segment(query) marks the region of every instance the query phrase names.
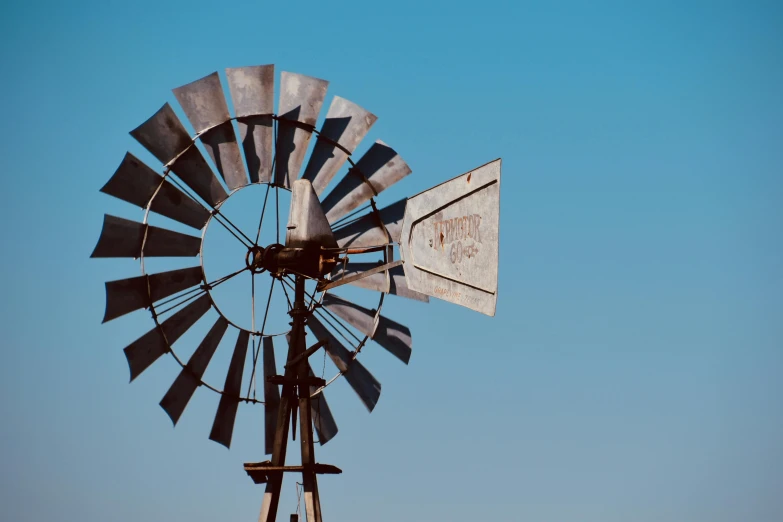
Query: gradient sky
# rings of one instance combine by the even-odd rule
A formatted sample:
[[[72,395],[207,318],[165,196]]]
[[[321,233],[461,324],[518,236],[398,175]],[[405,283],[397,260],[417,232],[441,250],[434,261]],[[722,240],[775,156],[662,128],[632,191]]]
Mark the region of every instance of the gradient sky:
[[[152,325],[144,312],[103,325],[104,281],[137,275],[138,267],[128,260],[89,260],[106,211],[141,220],[141,213],[98,192],[128,150],[142,150],[127,133],[173,97],[170,89],[227,67],[265,64],[330,80],[329,96],[339,94],[380,115],[370,137],[393,144],[415,171],[382,201],[417,192],[502,156],[500,288],[497,316],[492,319],[437,299],[426,305],[389,297],[383,313],[411,327],[415,349],[408,368],[385,354],[368,353],[367,365],[384,385],[378,408],[369,416],[344,382],[328,395],[341,433],[317,453],[319,461],[339,465],[345,473],[320,480],[324,520],[393,522],[404,520],[572,522],[771,522],[783,520],[783,242],[783,4],[776,2],[485,2],[367,2],[12,2],[0,19],[1,170],[6,220],[0,232],[2,287],[0,326],[0,520],[98,522],[256,520],[263,490],[247,479],[241,463],[262,459],[262,409],[242,407],[230,452],[207,439],[217,399],[200,389],[175,430],[157,403],[177,373],[173,361],[161,361],[130,386],[123,348]],[[297,508],[292,476],[283,485],[280,520]]]

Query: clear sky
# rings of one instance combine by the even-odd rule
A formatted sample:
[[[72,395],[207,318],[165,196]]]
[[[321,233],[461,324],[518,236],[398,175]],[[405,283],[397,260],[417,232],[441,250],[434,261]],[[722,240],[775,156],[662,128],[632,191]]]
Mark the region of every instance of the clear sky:
[[[383,313],[412,328],[414,352],[407,368],[371,344],[366,364],[384,385],[381,400],[370,416],[341,381],[328,396],[341,433],[317,452],[319,461],[341,466],[343,475],[320,480],[325,521],[406,520],[571,522],[770,522],[783,520],[783,246],[783,4],[776,2],[436,2],[391,2],[12,2],[0,18],[1,101],[0,162],[5,211],[0,243],[3,282],[0,321],[0,520],[95,522],[256,520],[263,492],[241,470],[244,461],[262,460],[262,408],[241,407],[231,451],[208,440],[216,399],[200,389],[176,428],[157,404],[177,373],[168,359],[129,385],[123,348],[151,326],[144,312],[103,325],[104,281],[134,276],[139,270],[130,260],[89,260],[105,211],[140,220],[141,212],[98,192],[128,150],[142,154],[128,133],[172,97],[170,89],[227,67],[263,64],[331,80],[329,94],[350,98],[380,116],[370,136],[394,145],[415,171],[382,201],[417,192],[502,156],[500,289],[495,319],[435,299],[428,305],[389,297]],[[297,508],[292,477],[283,485],[280,520]]]

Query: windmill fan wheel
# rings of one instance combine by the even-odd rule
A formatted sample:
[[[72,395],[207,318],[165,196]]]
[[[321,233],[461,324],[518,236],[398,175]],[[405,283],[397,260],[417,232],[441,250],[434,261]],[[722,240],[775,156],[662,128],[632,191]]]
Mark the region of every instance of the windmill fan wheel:
[[[407,364],[413,346],[408,328],[381,315],[385,293],[426,302],[428,297],[407,287],[402,267],[394,262],[406,200],[379,207],[376,201],[380,193],[412,172],[395,150],[376,140],[356,162],[352,155],[377,119],[375,115],[345,99],[334,96],[320,130],[315,126],[326,95],[328,81],[283,71],[280,76],[278,110],[274,112],[275,72],[273,64],[227,69],[228,101],[218,72],[172,90],[196,135],[191,135],[168,102],[130,134],[163,165],[160,174],[129,152],[101,191],[145,210],[140,222],[105,214],[101,235],[91,257],[139,259],[142,276],[106,282],[105,322],[145,308],[150,312],[155,326],[124,349],[132,381],[163,356],[169,353],[182,368],[160,403],[175,425],[199,386],[221,395],[209,438],[230,448],[239,402],[265,405],[265,453],[271,454],[282,401],[274,348],[292,340],[289,330],[267,332],[267,318],[275,289],[286,297],[288,315],[297,312],[291,298],[301,283],[306,300],[307,326],[317,342],[308,353],[323,348],[338,372],[330,379],[318,378],[310,367],[312,424],[322,445],[338,432],[323,390],[342,375],[369,411],[375,407],[382,387],[357,357],[370,339]],[[213,226],[231,234],[243,254],[236,257],[236,269],[217,278],[207,278],[204,241]],[[232,279],[245,281],[251,289],[252,322],[249,327],[220,307],[214,289]],[[264,199],[259,205],[259,230],[245,230],[234,224],[226,203],[252,186],[261,186]],[[261,232],[268,201],[278,201],[282,192],[291,202],[284,240],[261,242]],[[225,338],[233,349],[224,382],[208,383],[204,373]],[[352,277],[348,284],[378,293],[375,307],[361,306],[332,292],[341,279]],[[182,356],[178,339],[199,322],[210,327],[189,358]],[[148,273],[151,258],[199,258],[192,266]],[[270,288],[265,310],[256,313],[256,284],[260,277]],[[176,229],[150,224],[158,215],[172,221]],[[255,380],[262,381],[263,398],[256,397]],[[331,182],[344,167],[347,172],[335,183]],[[306,154],[313,136],[312,151],[305,165]],[[219,177],[201,151],[205,149]],[[282,223],[278,204],[275,223]],[[228,100],[232,101],[234,116],[229,113]]]

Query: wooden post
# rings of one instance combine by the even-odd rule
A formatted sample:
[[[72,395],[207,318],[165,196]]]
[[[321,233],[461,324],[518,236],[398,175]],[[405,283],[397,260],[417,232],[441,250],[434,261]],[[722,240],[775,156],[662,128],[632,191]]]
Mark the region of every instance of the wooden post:
[[[319,498],[317,488],[317,476],[312,466],[315,464],[312,417],[310,406],[310,385],[283,384],[272,456],[272,466],[284,466],[289,432],[289,418],[293,408],[299,408],[302,468],[303,482],[307,522],[322,522]],[[296,377],[305,380],[309,377],[307,358],[302,356],[306,352],[305,331],[306,318],[309,313],[305,303],[305,278],[297,275],[295,281],[295,293],[293,307],[290,313],[293,320],[285,373],[285,378],[290,379]],[[276,519],[282,483],[283,473],[279,472],[270,477],[267,483],[261,511],[258,522],[272,522]],[[290,365],[295,359],[299,362]]]

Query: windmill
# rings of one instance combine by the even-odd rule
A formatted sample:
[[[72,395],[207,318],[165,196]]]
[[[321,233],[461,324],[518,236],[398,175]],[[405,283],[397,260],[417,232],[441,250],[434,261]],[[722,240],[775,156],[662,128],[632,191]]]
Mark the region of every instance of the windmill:
[[[380,314],[386,294],[427,302],[430,295],[493,316],[497,297],[500,160],[496,160],[412,197],[378,207],[379,194],[412,172],[394,148],[378,140],[355,162],[352,155],[375,122],[376,116],[344,98],[333,97],[321,129],[315,128],[329,82],[282,71],[278,107],[274,112],[275,66],[269,65],[226,69],[225,73],[235,114],[232,118],[218,72],[173,90],[175,96],[196,134],[191,136],[168,102],[130,134],[163,165],[162,176],[129,152],[101,191],[145,210],[141,222],[105,214],[100,237],[91,258],[139,258],[143,275],[106,283],[105,322],[145,308],[151,313],[154,327],[124,349],[132,381],[164,355],[170,354],[182,369],[160,403],[175,425],[199,386],[221,395],[209,438],[229,448],[239,403],[264,404],[265,461],[245,464],[246,473],[265,488],[260,521],[275,521],[284,472],[301,472],[307,521],[322,521],[317,475],[341,473],[340,468],[316,462],[314,431],[321,445],[333,438],[338,430],[325,396],[325,388],[342,376],[370,412],[379,400],[381,385],[357,358],[370,339],[407,365],[412,347],[410,329]],[[204,239],[210,225],[224,228],[240,243],[244,256],[236,256],[237,270],[214,280],[206,277]],[[252,327],[242,326],[219,307],[213,295],[217,286],[247,272],[252,290]],[[224,204],[250,186],[266,186],[256,239],[231,221]],[[284,241],[259,241],[270,192],[277,202],[281,191],[291,193]],[[264,331],[275,287],[285,291],[290,331],[271,333]],[[176,341],[209,313],[217,317],[188,360],[177,354]],[[208,383],[203,375],[224,338],[233,348],[223,386]],[[158,257],[199,259],[198,265],[150,273],[145,262]],[[336,295],[346,285],[374,292],[379,302],[372,309]],[[256,323],[255,278],[268,278],[270,290],[262,325]],[[329,381],[313,370],[308,359],[322,348],[338,371]],[[298,423],[301,465],[285,465],[289,439],[295,440]],[[200,235],[153,225],[150,221],[156,214]],[[286,339],[287,357],[278,372],[274,347]],[[255,396],[255,379],[262,380],[263,401]],[[348,172],[327,192],[332,180],[344,166]],[[216,176],[201,150],[205,149],[223,181]],[[253,394],[242,392],[246,382],[253,382]],[[308,347],[307,328],[316,340]],[[309,145],[313,152],[304,164]]]

